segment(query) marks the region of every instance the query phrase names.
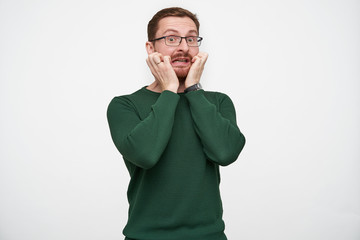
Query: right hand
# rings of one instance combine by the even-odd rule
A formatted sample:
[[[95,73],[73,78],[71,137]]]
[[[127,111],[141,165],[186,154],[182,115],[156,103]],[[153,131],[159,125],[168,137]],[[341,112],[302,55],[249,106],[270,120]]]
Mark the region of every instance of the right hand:
[[[177,92],[179,85],[179,81],[173,68],[172,68],[170,56],[161,56],[163,55],[157,52],[156,52],[149,54],[147,59],[146,60],[147,63],[153,75],[160,86],[162,91],[167,90],[177,93]]]

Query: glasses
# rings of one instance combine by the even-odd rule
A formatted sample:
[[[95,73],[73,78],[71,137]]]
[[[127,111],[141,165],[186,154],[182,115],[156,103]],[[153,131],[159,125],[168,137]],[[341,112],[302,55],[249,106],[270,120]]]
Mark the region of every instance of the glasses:
[[[188,46],[191,47],[198,47],[201,45],[201,41],[204,39],[202,37],[194,36],[183,37],[177,36],[164,36],[159,38],[151,40],[149,41],[155,41],[163,39],[165,39],[165,43],[168,47],[169,46],[175,47],[180,45],[182,41],[182,39],[185,39]]]

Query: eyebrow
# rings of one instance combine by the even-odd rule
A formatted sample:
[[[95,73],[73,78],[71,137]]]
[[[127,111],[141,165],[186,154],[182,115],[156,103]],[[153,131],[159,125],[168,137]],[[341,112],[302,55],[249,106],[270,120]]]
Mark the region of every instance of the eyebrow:
[[[173,29],[167,29],[163,34],[163,35],[168,32],[173,32],[178,33],[178,31]],[[187,33],[189,34],[190,33],[195,33],[197,36],[198,32],[195,30],[191,30]]]

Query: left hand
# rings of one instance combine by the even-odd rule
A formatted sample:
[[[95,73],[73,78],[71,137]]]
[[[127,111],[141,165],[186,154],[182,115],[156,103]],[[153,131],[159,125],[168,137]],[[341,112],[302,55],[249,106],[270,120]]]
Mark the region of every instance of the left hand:
[[[185,88],[187,88],[200,82],[200,79],[206,62],[208,57],[208,54],[204,52],[200,52],[195,56],[193,57],[192,61],[192,65],[188,73],[187,77],[185,81]]]

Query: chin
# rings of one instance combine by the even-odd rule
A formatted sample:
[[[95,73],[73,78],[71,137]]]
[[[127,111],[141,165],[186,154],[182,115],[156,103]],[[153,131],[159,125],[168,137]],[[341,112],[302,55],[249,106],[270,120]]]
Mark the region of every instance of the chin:
[[[189,70],[190,69],[176,69],[175,72],[177,76],[179,79],[179,80],[181,79],[185,79],[187,77]]]

